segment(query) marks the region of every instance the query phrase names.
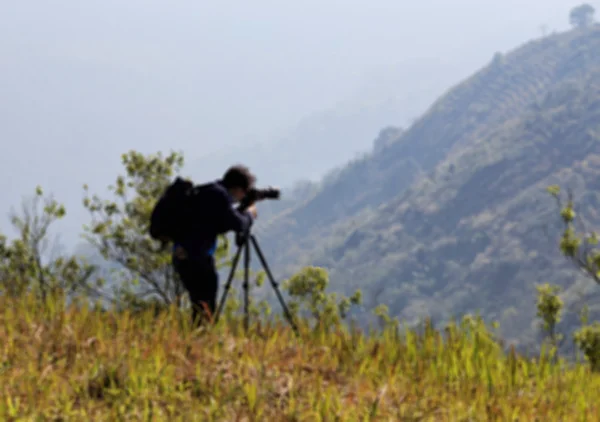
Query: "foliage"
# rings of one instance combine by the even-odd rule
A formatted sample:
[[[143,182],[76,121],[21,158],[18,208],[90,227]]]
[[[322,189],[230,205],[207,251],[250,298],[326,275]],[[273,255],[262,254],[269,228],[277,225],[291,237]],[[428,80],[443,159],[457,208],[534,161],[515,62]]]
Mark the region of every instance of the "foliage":
[[[548,192],[556,199],[564,226],[560,244],[560,249],[563,255],[569,259],[593,281],[600,284],[600,249],[598,249],[598,236],[596,232],[584,229],[580,231],[576,229],[575,224],[577,215],[572,193],[568,192],[568,199],[565,204],[560,195],[561,191],[560,186],[555,185],[548,187]],[[582,318],[582,326],[574,334],[574,342],[584,354],[593,371],[600,371],[600,323],[596,322],[592,324],[587,324],[588,314],[588,308],[586,305]]]
[[[88,189],[85,185],[86,194],[84,205],[91,213],[93,220],[86,228],[86,237],[101,253],[105,259],[118,263],[123,270],[123,274],[118,281],[119,297],[131,304],[151,297],[157,298],[165,304],[176,303],[181,306],[184,290],[171,267],[171,249],[161,249],[161,245],[150,237],[148,231],[149,217],[156,202],[167,186],[181,169],[184,162],[183,155],[173,152],[166,156],[161,153],[146,155],[133,151],[122,155],[122,161],[126,173],[117,177],[115,184],[108,188],[114,194],[114,199],[102,199],[98,196],[87,194]],[[215,257],[221,267],[228,250],[228,244],[224,238],[220,241]]]
[[[581,349],[590,365],[592,370],[597,372],[600,371],[600,322],[595,322],[592,324],[584,326],[575,332],[574,338],[575,344]]]
[[[373,314],[378,318],[379,326],[382,328],[388,327],[395,322],[389,315],[389,308],[383,304],[378,304],[373,310]]]
[[[587,3],[585,3],[573,8],[570,12],[569,17],[569,21],[572,26],[577,27],[585,27],[589,26],[593,23],[595,8]]]
[[[290,311],[294,315],[310,316],[314,321],[315,326],[326,330],[337,325],[346,318],[352,305],[360,305],[362,296],[360,290],[355,291],[351,297],[347,297],[343,296],[338,298],[338,294],[334,293],[325,293],[329,283],[328,272],[324,269],[310,266],[303,269],[284,282],[283,286],[288,292],[291,297],[289,304]]]
[[[598,243],[598,235],[595,231],[581,230],[577,230],[576,225],[576,212],[572,193],[568,193],[568,199],[565,204],[560,195],[560,187],[556,185],[552,185],[546,190],[555,198],[560,209],[560,213],[564,226],[560,243],[560,249],[563,255],[573,262],[577,267],[588,275],[593,280],[597,283],[600,283],[600,249],[597,247]],[[583,221],[579,223],[583,226]]]
[[[558,346],[559,335],[556,331],[556,327],[561,318],[561,313],[563,306],[563,302],[559,296],[560,286],[553,286],[547,283],[536,288],[538,294],[537,299],[537,316],[542,319],[542,325],[543,329],[546,333],[554,346]]]
[[[9,242],[7,238],[0,233],[0,294],[10,297],[18,297],[29,291],[44,299],[51,293],[56,292],[71,294],[83,290],[89,293],[94,292],[95,284],[101,284],[101,280],[96,280],[92,285],[92,277],[94,268],[80,259],[61,255],[48,250],[49,246],[49,232],[53,224],[66,216],[66,208],[51,196],[45,196],[41,187],[37,187],[34,196],[23,204],[21,214],[12,212],[11,221],[18,232],[18,237]]]

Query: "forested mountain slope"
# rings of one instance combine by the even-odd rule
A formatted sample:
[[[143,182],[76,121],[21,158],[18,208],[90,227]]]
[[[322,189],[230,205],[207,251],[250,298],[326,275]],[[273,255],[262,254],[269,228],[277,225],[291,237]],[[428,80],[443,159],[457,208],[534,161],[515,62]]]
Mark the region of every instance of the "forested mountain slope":
[[[331,269],[334,288],[342,290],[361,287],[368,296],[379,294],[374,303],[385,301],[394,315],[410,318],[425,315],[438,317],[481,310],[485,315],[505,322],[504,335],[522,336],[532,326],[534,283],[551,281],[565,284],[573,281],[573,273],[567,272],[555,246],[556,232],[544,230],[546,223],[557,224],[554,204],[543,189],[549,184],[577,180],[577,192],[600,187],[596,173],[600,155],[600,67],[600,30],[596,27],[556,35],[530,42],[505,56],[497,54],[489,65],[445,94],[423,117],[394,140],[360,160],[351,163],[309,199],[279,215],[259,232],[272,261],[280,265],[319,264]],[[586,191],[586,200],[597,195]]]

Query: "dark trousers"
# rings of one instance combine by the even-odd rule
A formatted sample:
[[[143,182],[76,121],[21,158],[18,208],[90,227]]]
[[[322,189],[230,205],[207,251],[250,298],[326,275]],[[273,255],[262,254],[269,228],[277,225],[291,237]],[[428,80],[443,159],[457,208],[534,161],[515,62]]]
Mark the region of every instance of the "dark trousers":
[[[192,317],[195,324],[199,325],[215,316],[218,286],[218,276],[212,255],[199,259],[173,259],[174,268],[179,275],[181,281],[188,293],[192,308]]]

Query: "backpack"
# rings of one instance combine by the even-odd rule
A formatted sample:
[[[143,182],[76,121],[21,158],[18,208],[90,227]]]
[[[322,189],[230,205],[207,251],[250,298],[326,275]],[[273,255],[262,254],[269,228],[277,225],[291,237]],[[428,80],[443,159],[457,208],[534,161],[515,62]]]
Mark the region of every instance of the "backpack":
[[[162,242],[174,241],[185,229],[187,212],[193,187],[193,183],[178,176],[165,190],[157,202],[151,214],[149,232],[151,237]]]

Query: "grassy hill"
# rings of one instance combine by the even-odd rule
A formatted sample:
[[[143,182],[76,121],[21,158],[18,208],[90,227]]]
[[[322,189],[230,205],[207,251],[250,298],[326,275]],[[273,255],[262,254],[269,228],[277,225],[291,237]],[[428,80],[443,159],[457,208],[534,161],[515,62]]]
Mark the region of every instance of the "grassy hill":
[[[436,319],[479,310],[488,318],[499,319],[504,336],[523,339],[533,336],[534,284],[542,281],[571,286],[567,299],[575,299],[576,274],[569,271],[557,250],[557,215],[554,203],[544,190],[549,183],[572,184],[584,204],[596,205],[597,170],[600,154],[600,30],[597,26],[554,35],[528,43],[505,55],[496,54],[490,64],[446,93],[417,122],[382,147],[348,164],[309,198],[276,216],[259,233],[272,262],[280,269],[308,263],[323,265],[331,270],[333,289],[348,291],[360,286],[374,305],[384,301],[395,315],[410,319],[430,315]],[[593,213],[587,213],[594,223],[600,223]]]
[[[301,325],[300,336],[296,337],[285,325],[253,323],[247,336],[243,331],[241,321],[233,317],[209,331],[191,331],[186,323],[188,317],[174,310],[160,313],[102,312],[83,306],[64,307],[63,301],[53,300],[44,305],[28,295],[17,300],[0,297],[0,379],[3,391],[0,409],[1,420],[71,420],[300,421],[461,420],[597,420],[599,415],[597,400],[600,378],[584,364],[566,365],[564,361],[554,362],[546,353],[532,360],[513,353],[504,354],[491,332],[479,320],[468,319],[448,327],[446,341],[442,341],[441,333],[428,325],[421,331],[398,331],[391,326],[378,333],[365,334],[353,329],[334,327],[330,332]]]

